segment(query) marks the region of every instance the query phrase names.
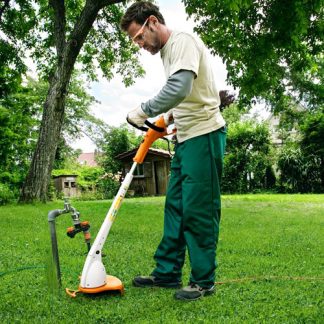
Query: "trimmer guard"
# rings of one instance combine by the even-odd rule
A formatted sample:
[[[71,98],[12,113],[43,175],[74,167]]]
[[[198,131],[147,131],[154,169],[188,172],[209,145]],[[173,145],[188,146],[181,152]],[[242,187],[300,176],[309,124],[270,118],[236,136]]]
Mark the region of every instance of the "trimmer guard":
[[[77,293],[92,294],[96,294],[109,291],[119,291],[122,296],[124,293],[124,286],[120,279],[114,276],[108,275],[107,275],[106,280],[106,284],[102,286],[95,288],[84,288],[80,286],[79,285],[78,290],[72,290],[68,288],[66,288],[66,293],[71,297],[75,298],[77,294]]]

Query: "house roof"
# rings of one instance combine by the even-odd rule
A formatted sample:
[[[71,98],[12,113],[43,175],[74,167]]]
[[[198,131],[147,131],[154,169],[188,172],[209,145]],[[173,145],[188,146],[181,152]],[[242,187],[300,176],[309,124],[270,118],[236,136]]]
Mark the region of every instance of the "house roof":
[[[92,153],[81,153],[77,159],[78,162],[83,165],[95,167],[95,166],[99,166],[98,165],[95,159],[96,153],[94,152],[90,152]]]
[[[166,158],[170,158],[170,152],[162,149],[149,148],[148,152],[147,154],[164,157]],[[124,152],[116,156],[116,159],[122,160],[129,157],[134,157],[138,149],[139,148],[136,148],[129,151],[125,152]]]

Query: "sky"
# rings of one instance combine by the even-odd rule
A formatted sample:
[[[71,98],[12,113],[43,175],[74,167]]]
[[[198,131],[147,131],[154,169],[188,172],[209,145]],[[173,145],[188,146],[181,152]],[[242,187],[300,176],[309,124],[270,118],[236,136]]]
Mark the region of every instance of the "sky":
[[[127,114],[130,110],[134,109],[144,102],[156,95],[166,82],[162,62],[159,53],[154,56],[144,50],[140,50],[140,61],[146,72],[145,77],[136,79],[135,84],[126,88],[122,82],[121,77],[117,76],[109,82],[106,79],[99,77],[99,81],[90,84],[90,94],[96,98],[100,103],[94,104],[91,108],[92,114],[112,126],[118,126],[125,122]],[[165,19],[167,27],[173,30],[178,30],[182,31],[193,32],[194,23],[193,20],[188,20],[185,11],[184,6],[180,0],[161,0],[156,2]],[[232,88],[226,84],[226,69],[220,58],[210,55],[216,78],[216,85],[219,90],[230,89]],[[84,137],[72,144],[72,148],[78,148],[85,152],[93,152],[95,149],[95,145],[89,138]]]

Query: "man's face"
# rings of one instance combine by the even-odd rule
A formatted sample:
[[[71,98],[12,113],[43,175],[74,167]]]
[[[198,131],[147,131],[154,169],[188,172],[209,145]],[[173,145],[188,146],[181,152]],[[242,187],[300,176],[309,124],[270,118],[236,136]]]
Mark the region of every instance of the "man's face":
[[[154,55],[160,51],[161,47],[161,42],[155,20],[150,17],[141,25],[133,21],[130,25],[127,31],[128,35],[132,38],[133,42],[137,44],[140,48],[144,48],[147,51]]]

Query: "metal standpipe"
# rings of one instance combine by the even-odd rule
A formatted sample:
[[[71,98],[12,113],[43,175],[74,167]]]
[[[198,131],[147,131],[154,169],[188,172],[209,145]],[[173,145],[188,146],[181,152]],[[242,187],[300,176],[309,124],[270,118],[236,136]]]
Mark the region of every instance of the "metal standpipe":
[[[52,249],[53,259],[54,262],[56,267],[57,280],[58,280],[59,287],[61,287],[61,276],[59,260],[58,247],[57,242],[56,229],[55,220],[58,216],[63,214],[68,213],[71,211],[71,207],[69,203],[66,201],[64,203],[64,209],[58,209],[49,211],[48,215],[48,219],[50,231]]]

